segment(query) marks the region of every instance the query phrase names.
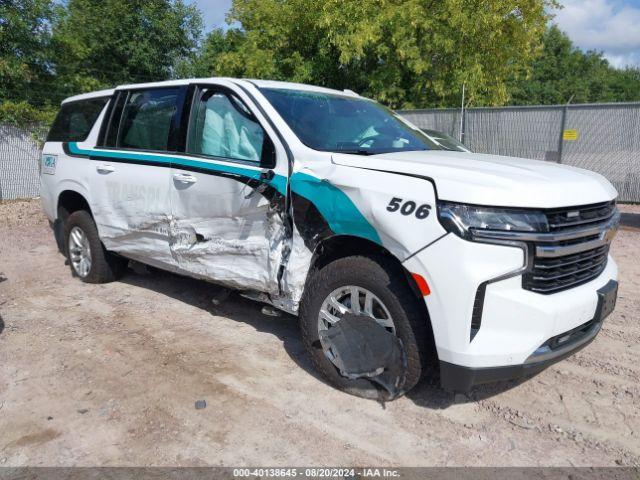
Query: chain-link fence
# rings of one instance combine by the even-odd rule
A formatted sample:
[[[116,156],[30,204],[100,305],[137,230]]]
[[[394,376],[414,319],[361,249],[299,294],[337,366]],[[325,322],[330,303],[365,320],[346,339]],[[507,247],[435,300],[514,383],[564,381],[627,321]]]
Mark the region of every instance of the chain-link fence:
[[[462,140],[469,149],[475,152],[536,159],[561,163],[591,170],[604,175],[619,191],[619,201],[640,202],[640,103],[486,108],[467,109],[461,121],[460,109],[416,110],[399,112],[406,118],[420,128],[437,130],[458,138],[462,127]]]
[[[17,127],[12,125],[0,124],[0,200],[35,197],[39,195],[39,172],[40,150],[48,129],[48,126],[36,125],[25,127]]]

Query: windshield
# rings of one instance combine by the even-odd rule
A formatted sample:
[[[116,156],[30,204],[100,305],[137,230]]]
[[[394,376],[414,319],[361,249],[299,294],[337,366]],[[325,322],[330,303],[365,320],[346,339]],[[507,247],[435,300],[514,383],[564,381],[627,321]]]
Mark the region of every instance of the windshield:
[[[439,144],[433,141],[417,128],[411,126],[390,110],[373,101],[361,98],[320,92],[270,88],[262,88],[261,91],[303,143],[316,150],[367,155],[392,152],[443,149]]]
[[[422,129],[423,132],[427,134],[430,138],[439,144],[445,149],[448,150],[464,152],[470,152],[470,150],[462,143],[453,137],[451,136],[435,130]]]

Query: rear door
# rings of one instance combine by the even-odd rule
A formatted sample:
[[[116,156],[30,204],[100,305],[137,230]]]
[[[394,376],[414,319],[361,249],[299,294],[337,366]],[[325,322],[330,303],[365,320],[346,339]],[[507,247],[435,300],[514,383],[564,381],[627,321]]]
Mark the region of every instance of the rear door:
[[[181,86],[119,91],[102,134],[101,146],[91,152],[94,168],[92,186],[96,221],[103,241],[107,248],[131,258],[162,267],[170,266],[175,263],[169,249],[169,218],[171,213],[169,189],[171,182],[171,156],[177,147],[176,139],[186,88]]]
[[[185,153],[173,162],[170,192],[172,211],[171,234],[171,252],[182,271],[240,289],[274,293],[278,292],[278,272],[282,263],[283,249],[286,239],[283,221],[287,178],[287,163],[282,146],[274,144],[275,133],[244,92],[229,85],[194,86]]]

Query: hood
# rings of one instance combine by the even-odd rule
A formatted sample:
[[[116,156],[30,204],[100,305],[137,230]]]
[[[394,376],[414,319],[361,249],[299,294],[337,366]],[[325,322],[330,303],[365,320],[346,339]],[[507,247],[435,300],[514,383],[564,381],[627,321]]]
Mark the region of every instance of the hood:
[[[502,156],[461,152],[433,150],[429,151],[401,152],[368,156],[333,154],[333,164],[428,177],[435,182],[438,199],[464,203],[492,206],[550,208],[593,204],[612,200],[617,196],[617,192],[610,182],[600,175],[590,171],[555,163]]]

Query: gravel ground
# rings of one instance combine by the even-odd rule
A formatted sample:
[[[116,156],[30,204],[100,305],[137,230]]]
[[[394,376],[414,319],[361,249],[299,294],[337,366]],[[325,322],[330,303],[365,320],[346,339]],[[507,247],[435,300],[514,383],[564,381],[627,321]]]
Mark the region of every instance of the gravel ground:
[[[621,280],[618,306],[595,341],[587,348],[528,381],[477,388],[469,397],[448,395],[432,385],[421,385],[407,396],[384,406],[338,392],[319,380],[308,361],[298,335],[295,317],[284,315],[276,319],[261,314],[262,306],[206,283],[138,268],[118,282],[106,285],[86,285],[71,277],[36,201],[0,203],[0,466],[247,465],[529,466],[616,465],[640,466],[640,325],[640,206],[624,206],[626,224],[613,244],[613,255],[619,264]],[[206,400],[206,408],[195,409],[197,400]]]

